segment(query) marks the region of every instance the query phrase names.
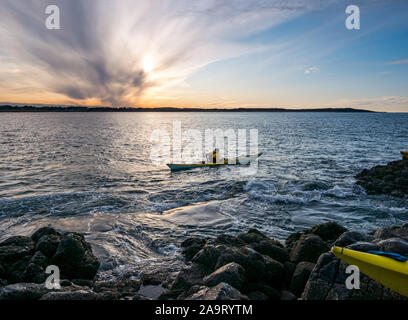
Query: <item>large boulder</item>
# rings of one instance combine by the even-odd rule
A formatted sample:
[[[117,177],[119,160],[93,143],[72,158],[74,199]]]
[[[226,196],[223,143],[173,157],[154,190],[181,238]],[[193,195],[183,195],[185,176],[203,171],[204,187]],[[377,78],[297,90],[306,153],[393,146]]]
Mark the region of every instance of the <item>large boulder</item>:
[[[330,249],[329,245],[325,242],[319,237],[315,235],[302,235],[300,239],[299,239],[294,247],[291,252],[291,261],[295,262],[296,264],[303,261],[315,263],[321,254],[326,252]]]
[[[208,287],[213,287],[217,285],[222,282],[227,283],[237,289],[241,289],[244,283],[244,275],[245,271],[243,267],[236,263],[232,262],[218,269],[214,272],[207,276],[203,280],[203,284]]]
[[[226,283],[221,283],[216,286],[212,288],[203,287],[196,293],[186,299],[187,300],[248,300],[248,297],[242,294],[236,289],[230,285]]]
[[[28,283],[19,283],[17,284],[13,284],[5,286],[0,289],[0,300],[38,300],[42,296],[48,292],[48,289],[44,285]]]
[[[316,235],[318,236],[324,241],[332,242],[345,232],[349,231],[348,230],[342,226],[335,222],[325,222],[327,223],[320,224],[313,227],[307,231],[307,233]]]
[[[51,263],[59,267],[61,272],[61,277],[68,279],[93,279],[98,271],[99,265],[99,261],[93,254],[91,246],[87,243],[82,235],[75,233],[70,233],[63,236],[59,244],[55,254],[51,259]]]
[[[355,231],[350,231],[343,233],[334,243],[335,246],[344,247],[352,244],[356,242],[360,242],[362,241],[364,242],[368,240],[366,235],[363,234]]]
[[[185,240],[184,240],[181,245],[183,255],[189,260],[191,260],[204,246],[206,242],[206,240],[201,238],[189,238]]]
[[[310,262],[300,262],[296,267],[296,268],[293,275],[290,287],[290,291],[297,296],[300,297],[308,280],[310,275],[314,267],[316,265]]]
[[[406,298],[396,293],[361,273],[360,274],[360,289],[347,289],[345,284],[347,277],[351,274],[345,273],[348,265],[330,253],[325,254],[321,255],[316,265],[311,274],[302,294],[302,299],[307,300],[381,300],[392,299],[405,300]]]
[[[408,256],[408,242],[402,239],[398,238],[392,238],[388,239],[377,242],[377,247],[378,245],[379,250],[386,252],[395,253]]]

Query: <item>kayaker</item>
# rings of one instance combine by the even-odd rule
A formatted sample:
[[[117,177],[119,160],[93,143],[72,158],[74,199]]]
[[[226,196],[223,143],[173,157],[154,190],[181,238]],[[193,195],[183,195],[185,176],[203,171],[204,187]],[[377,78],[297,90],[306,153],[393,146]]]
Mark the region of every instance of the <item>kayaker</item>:
[[[217,158],[219,150],[219,149],[216,148],[212,153],[212,161],[214,164],[217,163]]]

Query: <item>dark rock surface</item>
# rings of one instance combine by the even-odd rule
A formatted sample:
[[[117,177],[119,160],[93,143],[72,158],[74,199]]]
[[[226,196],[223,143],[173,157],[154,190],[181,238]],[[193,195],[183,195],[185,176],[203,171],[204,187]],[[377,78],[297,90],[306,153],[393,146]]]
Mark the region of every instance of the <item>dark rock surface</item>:
[[[333,222],[326,222],[301,232],[294,233],[287,238],[286,246],[254,229],[237,236],[223,235],[216,238],[189,238],[181,244],[186,266],[178,273],[162,271],[142,274],[137,279],[124,277],[120,280],[103,281],[95,278],[100,263],[93,254],[91,248],[82,235],[75,233],[62,233],[50,228],[42,228],[29,237],[13,237],[0,244],[0,300],[147,300],[151,299],[170,300],[294,300],[298,299],[311,300],[368,300],[407,299],[362,274],[360,290],[348,290],[345,285],[346,278],[350,275],[345,272],[348,265],[337,258],[329,251],[333,244],[364,252],[372,250],[378,250],[397,253],[408,256],[408,224],[376,230],[368,234],[350,231]],[[61,288],[51,290],[47,289],[44,284],[46,277],[45,270],[51,263],[61,267]],[[152,297],[146,292],[150,291],[157,293]]]
[[[49,227],[38,229],[31,237],[21,237],[23,236],[12,237],[0,243],[0,267],[1,278],[11,284],[16,283],[44,283],[47,277],[46,270],[47,266],[54,265],[58,266],[60,270],[60,276],[64,279],[83,279],[92,280],[95,276],[99,267],[99,261],[93,254],[91,246],[87,243],[82,235],[75,233],[67,233],[63,234]]]
[[[356,174],[357,184],[363,186],[368,194],[390,194],[394,196],[403,197],[408,195],[408,160],[392,161],[386,165],[377,166],[369,170],[365,169],[357,175]]]

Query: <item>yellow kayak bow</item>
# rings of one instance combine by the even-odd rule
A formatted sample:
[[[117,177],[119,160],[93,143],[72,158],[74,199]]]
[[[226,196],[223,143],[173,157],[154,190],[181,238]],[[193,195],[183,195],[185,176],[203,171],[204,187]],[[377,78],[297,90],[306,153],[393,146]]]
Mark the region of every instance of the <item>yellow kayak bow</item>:
[[[408,297],[408,261],[401,262],[388,257],[348,249],[334,246],[331,251],[335,256],[349,264],[357,266],[361,272],[374,280],[395,291],[403,295]]]

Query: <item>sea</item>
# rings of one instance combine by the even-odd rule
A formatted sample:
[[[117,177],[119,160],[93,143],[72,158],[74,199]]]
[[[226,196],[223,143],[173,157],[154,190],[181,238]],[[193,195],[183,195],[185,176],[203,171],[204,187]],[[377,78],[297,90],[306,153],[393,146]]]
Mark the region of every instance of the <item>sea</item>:
[[[254,228],[280,241],[284,241],[289,234],[328,221],[335,221],[351,230],[367,232],[379,228],[408,222],[408,200],[387,195],[367,195],[362,187],[356,185],[354,176],[363,169],[401,159],[400,150],[408,150],[408,113],[368,113],[234,112],[63,112],[57,113],[0,113],[0,241],[16,235],[29,235],[42,226],[52,226],[60,230],[84,233],[101,262],[100,278],[113,279],[124,277],[138,277],[153,270],[175,271],[183,265],[179,244],[188,237],[212,237],[222,234],[235,235]],[[246,141],[237,156],[249,154],[253,144],[263,154],[255,164],[194,169],[172,173],[166,165],[166,152],[177,149],[175,128],[181,130],[181,150],[187,149],[192,140],[202,147],[203,157],[206,151],[205,132],[219,130],[235,132],[239,143],[239,132],[246,132]],[[160,162],[152,153],[165,149]],[[234,146],[234,140],[224,139],[225,145]],[[169,141],[162,143],[167,131]],[[256,139],[249,134],[256,131]],[[201,134],[203,142],[197,142]]]

